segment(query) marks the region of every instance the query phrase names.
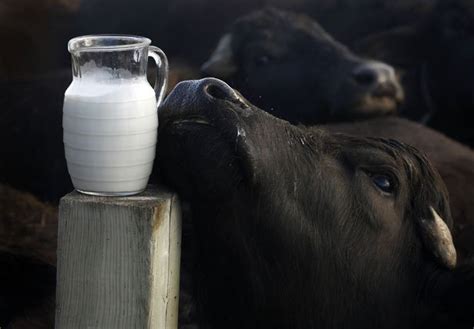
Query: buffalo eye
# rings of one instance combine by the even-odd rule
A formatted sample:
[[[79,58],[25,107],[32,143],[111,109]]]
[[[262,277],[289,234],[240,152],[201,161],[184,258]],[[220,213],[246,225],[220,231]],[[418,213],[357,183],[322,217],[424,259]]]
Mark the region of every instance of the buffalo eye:
[[[373,173],[374,174],[368,173],[369,176],[377,188],[383,192],[384,193],[389,194],[393,194],[395,189],[395,185],[391,177],[387,175],[383,174],[379,174]]]
[[[371,179],[374,184],[382,193],[387,194],[392,194],[395,192],[395,188],[396,184],[391,175],[380,173],[366,171],[367,176]]]

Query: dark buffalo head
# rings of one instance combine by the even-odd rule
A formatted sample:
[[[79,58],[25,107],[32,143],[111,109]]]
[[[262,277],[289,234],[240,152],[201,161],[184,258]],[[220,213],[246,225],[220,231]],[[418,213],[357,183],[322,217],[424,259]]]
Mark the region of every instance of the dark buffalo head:
[[[168,97],[160,111],[158,162],[163,179],[191,203],[198,244],[201,302],[209,320],[217,328],[414,328],[430,319],[442,303],[448,280],[456,263],[456,254],[449,229],[451,218],[445,187],[438,174],[424,156],[411,147],[393,140],[351,137],[314,128],[294,126],[254,107],[238,93],[220,80],[210,78],[197,81],[180,82]]]
[[[234,23],[230,32],[222,37],[215,51],[202,68],[205,74],[223,79],[239,90],[254,103],[272,114],[293,122],[310,123],[363,118],[391,114],[395,113],[398,105],[403,99],[403,92],[392,67],[380,62],[365,60],[356,56],[347,48],[334,39],[320,26],[307,16],[282,11],[270,8],[252,13],[238,20]]]

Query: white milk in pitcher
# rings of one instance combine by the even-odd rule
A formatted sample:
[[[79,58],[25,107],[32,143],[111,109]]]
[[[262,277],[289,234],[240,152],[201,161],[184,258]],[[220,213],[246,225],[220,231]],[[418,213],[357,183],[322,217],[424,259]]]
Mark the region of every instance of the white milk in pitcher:
[[[66,92],[63,110],[63,121],[65,153],[69,172],[74,186],[77,190],[101,194],[121,195],[134,194],[145,189],[151,172],[155,155],[158,122],[155,93],[153,89],[145,78],[133,79],[104,79],[98,75],[72,82]]]

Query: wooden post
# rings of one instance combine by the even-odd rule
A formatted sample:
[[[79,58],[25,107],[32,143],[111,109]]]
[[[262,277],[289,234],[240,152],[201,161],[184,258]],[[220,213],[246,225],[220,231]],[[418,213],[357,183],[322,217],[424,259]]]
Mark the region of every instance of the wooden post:
[[[178,318],[179,276],[181,233],[181,218],[179,202],[176,195],[162,189],[151,187],[146,191],[133,197],[107,197],[87,196],[74,191],[61,199],[59,215],[56,329],[176,329]]]

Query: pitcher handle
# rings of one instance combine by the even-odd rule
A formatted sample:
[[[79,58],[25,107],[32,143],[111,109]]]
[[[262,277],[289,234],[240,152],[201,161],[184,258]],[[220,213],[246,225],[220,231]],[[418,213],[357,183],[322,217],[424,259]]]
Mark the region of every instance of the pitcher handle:
[[[157,107],[159,107],[164,98],[167,86],[168,78],[168,61],[166,56],[164,52],[160,48],[153,46],[149,46],[149,57],[152,57],[155,62],[157,67],[155,84],[154,87],[155,93],[156,95]]]

